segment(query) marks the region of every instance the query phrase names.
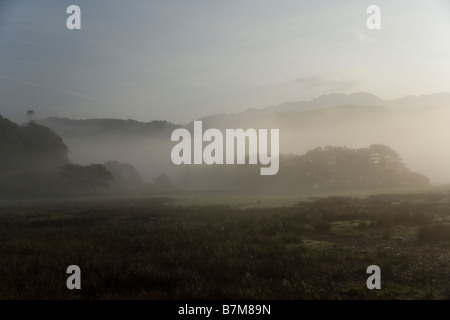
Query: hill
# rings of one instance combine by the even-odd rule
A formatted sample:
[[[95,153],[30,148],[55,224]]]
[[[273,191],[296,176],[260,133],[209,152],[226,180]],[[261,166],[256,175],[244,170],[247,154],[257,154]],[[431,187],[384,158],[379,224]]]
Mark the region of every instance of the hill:
[[[32,122],[25,126],[20,126],[8,120],[0,115],[0,172],[17,171],[29,171],[56,172],[60,167],[68,162],[68,149],[61,137],[47,127]]]

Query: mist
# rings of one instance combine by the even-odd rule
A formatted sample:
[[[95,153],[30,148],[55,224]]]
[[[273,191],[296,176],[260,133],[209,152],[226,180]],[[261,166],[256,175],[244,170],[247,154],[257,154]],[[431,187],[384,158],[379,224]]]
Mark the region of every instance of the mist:
[[[169,172],[172,167],[170,157],[171,146],[169,145],[170,140],[165,140],[161,138],[141,137],[136,137],[132,139],[116,136],[103,136],[91,139],[79,138],[69,138],[65,141],[69,148],[70,152],[69,157],[71,162],[83,165],[87,165],[93,163],[104,163],[108,161],[116,161],[131,164],[138,170],[144,180],[148,183],[153,183],[155,179],[159,174]]]
[[[450,135],[450,128],[447,123],[450,118],[450,108],[432,108],[412,110],[379,109],[375,107],[369,114],[358,114],[358,107],[349,107],[348,111],[341,115],[338,114],[338,110],[329,110],[321,118],[313,117],[305,126],[294,129],[290,126],[281,125],[281,153],[288,153],[301,154],[316,147],[335,146],[346,146],[352,148],[359,148],[366,147],[371,144],[386,144],[397,151],[411,170],[422,173],[428,176],[433,184],[445,184],[450,183],[450,171],[447,166],[450,161],[450,151],[447,140]]]
[[[440,105],[427,107],[419,106],[412,101],[411,109],[400,104],[382,105],[340,105],[310,110],[306,108],[281,112],[276,108],[258,110],[254,109],[234,114],[220,114],[202,118],[204,130],[209,128],[228,129],[280,129],[280,154],[302,155],[318,147],[330,147],[366,148],[374,143],[386,145],[397,151],[405,164],[410,170],[427,176],[433,184],[450,184],[450,170],[447,169],[450,162],[450,149],[446,147],[446,140],[450,135],[450,128],[446,122],[450,117],[450,108],[444,106],[446,101],[441,101]],[[156,177],[165,172],[176,184],[188,189],[206,189],[210,188],[221,189],[221,181],[216,181],[218,172],[222,172],[222,182],[228,180],[222,187],[229,188],[232,182],[225,172],[234,169],[192,165],[173,165],[169,154],[176,143],[170,141],[171,128],[157,134],[134,134],[130,130],[111,132],[96,132],[89,135],[46,123],[62,136],[70,151],[69,156],[71,162],[86,165],[92,163],[103,163],[110,161],[133,164],[147,183],[153,183]],[[253,172],[254,168],[245,165],[247,172]],[[192,131],[192,122],[184,126]],[[270,184],[271,178],[264,179]],[[281,160],[280,168],[284,167]],[[203,142],[204,147],[209,143]]]

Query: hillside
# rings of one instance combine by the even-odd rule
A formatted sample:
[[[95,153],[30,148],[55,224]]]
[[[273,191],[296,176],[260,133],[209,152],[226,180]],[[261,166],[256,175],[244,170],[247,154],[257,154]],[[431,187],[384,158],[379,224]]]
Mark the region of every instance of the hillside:
[[[27,171],[56,172],[60,166],[68,163],[68,149],[61,138],[57,134],[47,127],[32,122],[26,126],[20,126],[0,116],[0,172],[17,171]]]

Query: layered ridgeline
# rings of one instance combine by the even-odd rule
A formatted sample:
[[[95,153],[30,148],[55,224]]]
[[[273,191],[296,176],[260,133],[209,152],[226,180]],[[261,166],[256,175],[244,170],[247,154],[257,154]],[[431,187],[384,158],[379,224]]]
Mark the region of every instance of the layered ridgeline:
[[[303,155],[314,148],[339,147],[345,146],[350,149],[361,149],[377,143],[388,146],[400,154],[405,164],[413,171],[422,173],[429,177],[434,184],[450,183],[450,170],[447,169],[450,162],[450,149],[446,147],[450,136],[450,127],[447,122],[450,117],[450,92],[416,97],[410,96],[394,100],[383,100],[369,93],[357,93],[353,94],[331,94],[322,96],[307,102],[291,102],[262,109],[250,109],[236,114],[217,114],[202,118],[203,129],[216,128],[223,130],[230,128],[263,128],[280,130],[280,154]],[[39,121],[53,130],[62,137],[71,150],[71,160],[77,163],[103,163],[112,159],[120,162],[133,164],[147,182],[153,182],[160,173],[165,172],[175,182],[187,189],[205,180],[186,181],[184,171],[193,171],[197,168],[183,166],[177,167],[172,164],[170,156],[174,143],[170,141],[171,133],[177,128],[182,127],[192,130],[193,122],[183,126],[164,121],[140,122],[132,120],[114,120],[104,119],[82,120],[72,120],[61,118],[50,118]],[[206,182],[202,189],[211,183],[206,176]],[[279,166],[283,170],[283,156]]]
[[[354,94],[332,94],[322,96],[307,102],[292,102],[262,109],[250,109],[236,114],[218,114],[202,118],[203,129],[216,128],[223,130],[229,128],[255,128],[280,129],[280,153],[301,155],[318,147],[338,147],[345,146],[351,149],[365,148],[374,144],[387,145],[398,152],[407,166],[413,171],[422,173],[428,176],[434,184],[450,183],[450,149],[446,147],[450,131],[448,123],[450,116],[450,92],[416,97],[410,96],[395,100],[382,100],[370,93],[356,93]],[[140,122],[132,120],[114,120],[104,119],[82,120],[72,120],[61,118],[49,118],[38,122],[49,127],[62,137],[71,150],[71,160],[77,163],[103,163],[112,159],[121,162],[133,164],[147,182],[153,182],[160,173],[165,172],[180,185],[188,188],[193,184],[184,182],[181,171],[186,168],[174,167],[169,156],[175,143],[170,142],[170,135],[176,128],[184,127],[191,131],[193,127],[192,122],[183,126],[164,121]]]
[[[249,109],[243,112],[234,114],[216,114],[202,119],[204,130],[211,128],[257,128],[280,129],[280,153],[301,155],[318,147],[324,148],[328,146],[337,147],[344,146],[354,149],[364,148],[374,144],[386,145],[397,151],[411,170],[427,175],[433,184],[450,184],[450,171],[447,166],[450,161],[450,148],[447,148],[450,131],[449,121],[450,117],[450,93],[443,93],[421,96],[409,96],[394,100],[382,100],[370,93],[356,93],[354,94],[331,94],[322,96],[307,102],[292,102],[262,109]],[[284,165],[280,161],[280,169]]]

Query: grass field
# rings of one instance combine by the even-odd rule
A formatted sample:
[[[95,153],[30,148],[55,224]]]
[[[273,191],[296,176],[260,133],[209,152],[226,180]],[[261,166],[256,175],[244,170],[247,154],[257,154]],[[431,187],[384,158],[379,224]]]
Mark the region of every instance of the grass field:
[[[289,196],[272,197],[251,195],[193,194],[176,194],[154,197],[103,199],[55,199],[27,201],[0,200],[0,299],[450,299],[450,190],[446,187],[425,192],[367,193],[354,194],[350,197],[339,195],[325,197]],[[77,264],[81,269],[81,290],[68,290],[66,286],[66,267]],[[374,264],[381,268],[381,290],[368,290],[366,268]]]

